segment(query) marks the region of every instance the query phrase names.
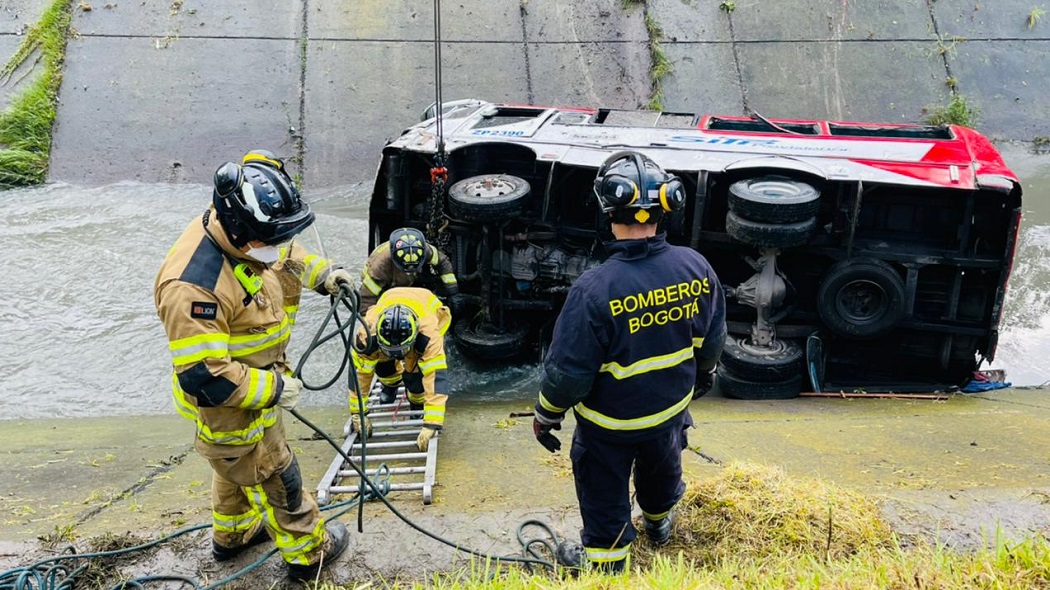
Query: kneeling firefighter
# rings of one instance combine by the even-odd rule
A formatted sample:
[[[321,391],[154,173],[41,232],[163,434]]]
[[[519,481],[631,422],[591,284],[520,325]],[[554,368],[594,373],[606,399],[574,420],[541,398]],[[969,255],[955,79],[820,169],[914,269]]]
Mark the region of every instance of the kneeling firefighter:
[[[638,152],[618,152],[606,160],[599,169],[593,187],[600,208],[610,219],[615,240],[605,243],[608,260],[584,272],[572,286],[555,325],[552,341],[544,363],[540,395],[535,407],[534,432],[538,441],[552,453],[560,448],[560,441],[550,431],[560,429],[566,411],[573,407],[577,420],[570,455],[583,524],[581,543],[563,542],[557,549],[558,562],[573,567],[592,566],[612,573],[624,570],[636,532],[631,520],[631,478],[648,538],[655,545],[664,545],[671,539],[674,508],[683,493],[681,454],[687,445],[686,431],[693,423],[688,409],[695,391],[710,388],[712,375],[726,335],[724,296],[718,278],[706,259],[693,249],[670,245],[657,225],[663,215],[683,208],[686,193],[681,181]]]
[[[282,409],[294,409],[304,385],[294,377],[285,353],[303,288],[329,295],[354,288],[351,274],[289,241],[315,220],[279,159],[267,151],[253,151],[244,156],[240,165],[229,161],[215,172],[212,206],[191,222],[169,251],[155,279],[155,305],[168,337],[174,368],[172,386],[176,411],[196,424],[195,448],[212,467],[213,555],[218,562],[231,559],[248,547],[273,538],[293,580],[312,579],[347,548],[349,537],[346,527],[337,521],[326,525],[311,493],[303,488],[299,464],[287,444],[282,422]]]
[[[352,350],[362,401],[352,390],[348,396],[354,429],[367,435],[371,434],[371,426],[367,417],[370,390],[374,374],[381,384],[381,403],[394,402],[397,389],[404,384],[412,411],[423,411],[424,423],[416,440],[419,451],[426,451],[432,438],[443,428],[448,387],[444,338],[451,321],[451,312],[430,290],[410,287],[396,287],[385,292],[365,316],[365,321],[372,330],[360,353]]]

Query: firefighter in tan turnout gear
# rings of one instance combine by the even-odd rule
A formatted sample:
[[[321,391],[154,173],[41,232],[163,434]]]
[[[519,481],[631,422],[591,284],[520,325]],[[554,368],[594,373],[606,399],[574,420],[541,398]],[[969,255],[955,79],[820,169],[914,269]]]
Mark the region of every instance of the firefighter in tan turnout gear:
[[[303,287],[328,295],[353,287],[351,274],[289,241],[314,221],[314,215],[300,197],[281,160],[262,150],[245,154],[241,165],[228,161],[214,175],[213,206],[192,221],[167,254],[155,280],[155,304],[167,334],[174,367],[173,392],[176,410],[196,425],[196,450],[212,465],[213,555],[220,562],[234,557],[246,548],[273,538],[293,579],[313,579],[321,566],[331,563],[348,545],[348,532],[342,523],[324,523],[312,494],[303,489],[299,465],[285,440],[281,408],[294,409],[303,385],[294,377],[285,353]]]
[[[433,293],[423,288],[399,287],[386,291],[364,317],[373,332],[367,339],[362,352],[352,351],[363,407],[359,403],[355,393],[350,391],[349,402],[355,430],[361,432],[361,415],[365,416],[363,429],[366,434],[372,430],[368,421],[368,395],[374,375],[378,378],[386,399],[392,401],[399,386],[404,384],[412,411],[422,410],[424,423],[417,439],[419,451],[426,451],[433,436],[443,428],[448,387],[444,338],[451,321],[451,313]]]
[[[451,262],[445,254],[427,242],[422,232],[413,228],[401,228],[392,232],[389,241],[380,245],[369,255],[362,272],[360,293],[360,312],[365,313],[373,306],[385,290],[396,287],[413,286],[421,274],[427,271],[436,276],[441,285],[439,294],[453,306],[453,314],[457,313],[455,307],[459,302],[459,288]]]

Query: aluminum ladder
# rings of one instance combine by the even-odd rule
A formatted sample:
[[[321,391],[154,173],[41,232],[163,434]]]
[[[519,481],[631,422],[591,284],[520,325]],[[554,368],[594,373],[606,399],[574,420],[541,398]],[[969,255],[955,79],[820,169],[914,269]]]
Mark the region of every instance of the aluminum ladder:
[[[372,422],[373,434],[366,442],[366,464],[361,463],[361,447],[357,432],[351,432],[352,417],[348,418],[342,432],[346,438],[341,448],[370,478],[374,478],[381,464],[386,464],[391,482],[388,491],[397,492],[422,490],[424,504],[431,505],[436,477],[437,452],[440,433],[431,439],[426,452],[419,452],[416,445],[416,439],[423,422],[421,411],[411,412],[403,386],[398,392],[394,402],[389,404],[369,403],[370,411],[368,415]],[[338,452],[317,488],[317,501],[322,506],[331,503],[335,494],[350,494],[358,492],[361,480],[359,475]],[[370,396],[372,402],[379,401],[379,385],[377,381]]]

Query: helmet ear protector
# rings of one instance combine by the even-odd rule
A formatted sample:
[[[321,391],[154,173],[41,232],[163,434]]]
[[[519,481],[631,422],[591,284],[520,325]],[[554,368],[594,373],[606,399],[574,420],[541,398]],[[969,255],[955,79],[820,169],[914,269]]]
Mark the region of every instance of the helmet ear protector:
[[[684,185],[677,177],[664,172],[653,162],[649,160],[660,174],[661,178],[650,178],[646,166],[646,158],[638,152],[630,151],[621,151],[613,154],[602,163],[598,170],[594,183],[594,192],[604,213],[620,208],[635,207],[644,209],[656,205],[650,200],[651,190],[655,192],[661,209],[666,212],[679,211],[684,205],[686,199]],[[637,182],[625,174],[618,172],[609,173],[610,169],[628,159],[632,160],[637,172]]]

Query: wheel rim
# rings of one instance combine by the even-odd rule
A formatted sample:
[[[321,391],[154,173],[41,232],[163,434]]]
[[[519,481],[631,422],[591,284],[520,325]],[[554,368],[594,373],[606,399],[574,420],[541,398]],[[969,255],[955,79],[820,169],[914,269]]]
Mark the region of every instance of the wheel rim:
[[[744,351],[754,356],[767,356],[777,354],[784,352],[787,348],[786,344],[780,340],[775,340],[768,346],[761,346],[753,344],[749,339],[743,339],[739,341],[739,347]]]
[[[773,199],[782,199],[786,198],[797,197],[802,194],[801,187],[795,183],[786,181],[778,180],[763,179],[750,184],[750,189],[766,198]]]
[[[502,178],[498,177],[490,177],[470,183],[466,188],[466,192],[472,196],[479,199],[485,199],[502,196],[511,192],[514,190],[514,185]]]
[[[888,306],[889,297],[885,289],[877,283],[869,280],[857,280],[846,285],[838,292],[835,302],[836,310],[841,317],[855,324],[866,324],[876,321],[885,314]]]

